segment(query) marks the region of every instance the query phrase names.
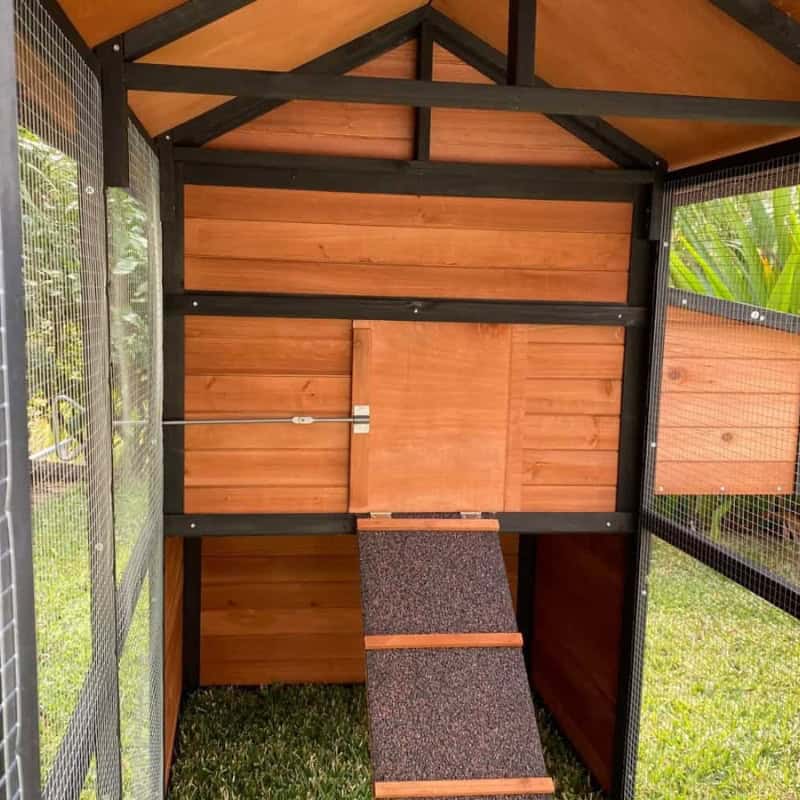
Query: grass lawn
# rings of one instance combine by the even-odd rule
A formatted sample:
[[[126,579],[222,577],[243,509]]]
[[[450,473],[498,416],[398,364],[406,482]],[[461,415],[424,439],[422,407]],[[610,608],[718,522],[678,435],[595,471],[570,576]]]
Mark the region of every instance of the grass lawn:
[[[660,542],[655,544],[651,580],[638,796],[640,800],[800,800],[800,624],[672,548]],[[178,756],[174,768],[169,800],[366,800],[370,799],[365,699],[362,687],[280,687],[255,690],[223,688],[202,690],[189,699],[181,726]],[[540,710],[539,717],[549,768],[558,783],[558,800],[604,800],[546,714]]]

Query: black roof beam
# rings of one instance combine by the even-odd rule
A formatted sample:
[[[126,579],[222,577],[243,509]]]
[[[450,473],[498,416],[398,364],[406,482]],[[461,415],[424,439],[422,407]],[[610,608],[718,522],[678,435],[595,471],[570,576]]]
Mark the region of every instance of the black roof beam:
[[[405,79],[205,67],[132,63],[126,65],[126,80],[128,89],[148,91],[220,95],[243,95],[271,100],[299,100],[474,109],[539,113],[575,116],[617,116],[656,119],[676,119],[793,127],[800,125],[800,102],[593,90],[506,86],[441,81],[431,82]]]
[[[795,63],[800,64],[800,23],[767,0],[710,0],[714,5]]]
[[[345,73],[416,37],[427,9],[423,7],[398,18],[296,68],[295,73]],[[286,99],[270,100],[257,97],[238,96],[165,132],[161,137],[171,139],[176,145],[200,146],[239,127],[284,104]]]
[[[433,81],[433,50],[434,42],[431,26],[424,21],[421,26],[418,39],[416,72],[418,80]],[[414,145],[415,159],[421,161],[430,160],[431,140],[431,127],[432,117],[431,108],[415,108],[415,141]]]
[[[133,61],[159,49],[252,3],[255,0],[188,0],[186,2],[121,34],[126,60]]]
[[[535,57],[535,37],[537,6],[537,0],[509,0],[508,46],[507,73],[507,84],[515,86],[534,86]]]
[[[629,168],[663,166],[664,162],[662,158],[604,120],[592,117],[553,116],[545,115],[548,119],[615,163],[619,166]],[[429,9],[429,21],[433,25],[437,43],[496,83],[505,83],[507,74],[506,57],[490,45],[436,10]],[[551,84],[534,75],[534,85],[547,87]]]

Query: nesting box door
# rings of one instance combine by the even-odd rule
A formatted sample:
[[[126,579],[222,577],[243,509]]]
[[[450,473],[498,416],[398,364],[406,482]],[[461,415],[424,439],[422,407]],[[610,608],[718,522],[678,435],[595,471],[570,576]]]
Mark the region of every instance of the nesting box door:
[[[351,444],[350,511],[357,512],[491,511],[503,509],[505,483],[511,341],[511,326],[486,324],[371,321],[354,322],[353,405],[369,405],[371,418],[369,433],[353,432]]]

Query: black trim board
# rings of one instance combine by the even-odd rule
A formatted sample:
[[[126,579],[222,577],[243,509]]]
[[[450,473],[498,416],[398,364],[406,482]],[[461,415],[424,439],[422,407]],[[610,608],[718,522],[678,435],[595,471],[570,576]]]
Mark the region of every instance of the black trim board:
[[[189,184],[301,189],[325,191],[450,196],[492,197],[610,202],[630,202],[635,199],[638,187],[654,182],[655,172],[648,170],[609,169],[392,160],[367,158],[294,155],[290,154],[177,147],[175,151],[176,160],[183,163],[185,182]]]
[[[713,4],[751,32],[769,44],[775,49],[794,62],[800,65],[800,24],[788,14],[782,11],[769,0],[710,0]]]
[[[307,318],[458,322],[477,322],[527,324],[598,325],[633,328],[647,325],[648,313],[645,308],[621,304],[526,302],[374,297],[212,293],[176,293],[165,296],[165,308],[169,315],[282,317]]]
[[[130,184],[128,127],[129,113],[127,102],[127,93],[124,83],[124,65],[121,39],[116,38],[99,47],[96,52],[101,64],[101,91],[104,181],[106,187],[128,188]]]
[[[629,537],[619,658],[619,676],[614,741],[613,797],[626,800],[633,798],[635,790],[635,771],[629,766],[636,763],[640,711],[641,665],[635,657],[644,634],[645,607],[642,601],[647,565],[648,539],[640,528]],[[616,506],[618,512],[630,512],[640,508],[645,485],[646,435],[648,416],[648,391],[650,376],[650,354],[655,320],[651,313],[648,327],[626,332],[624,353]],[[653,209],[660,207],[659,192],[663,190],[663,181],[658,180],[652,187],[642,188],[634,206],[628,293],[628,302],[639,304],[652,309],[656,283],[659,248],[651,236],[655,229],[651,222]]]
[[[736,553],[690,529],[684,527],[652,510],[644,510],[642,517],[642,525],[654,535],[686,553],[725,577],[731,580],[800,621],[800,593],[796,587]]]
[[[425,15],[424,6],[359,37],[296,68],[295,72],[317,73],[322,72],[345,73],[414,38]],[[267,100],[249,97],[236,97],[165,132],[161,137],[172,141],[177,145],[200,146],[284,104],[286,100]]]
[[[767,328],[800,335],[800,317],[792,314],[780,312],[751,305],[698,294],[670,287],[667,294],[668,304],[672,307],[684,308],[695,312],[723,318],[758,328]]]
[[[573,116],[613,116],[655,119],[697,120],[760,125],[797,127],[800,123],[800,101],[713,97],[600,90],[570,89],[536,86],[512,86],[329,74],[172,65],[134,62],[126,63],[125,79],[128,89],[157,92],[259,97],[271,101],[300,100],[475,109]]]
[[[431,123],[432,115],[431,108],[415,108],[414,159],[418,161],[429,160],[431,147]],[[433,53],[434,41],[431,26],[424,21],[420,27],[417,45],[417,69],[416,73],[419,80],[433,80]]]
[[[264,514],[179,514],[167,513],[164,517],[164,536],[192,539],[203,537],[294,535],[355,535],[357,514],[294,514],[286,513]],[[502,532],[530,535],[591,534],[606,534],[611,535],[632,533],[638,526],[638,514],[626,514],[590,512],[503,512],[496,514],[486,514],[484,518],[498,518]]]
[[[537,4],[537,0],[510,0],[509,5],[507,74],[506,81],[507,85],[534,86]]]
[[[547,116],[553,122],[620,166],[630,168],[662,166],[664,159],[600,118],[594,117]],[[507,72],[507,61],[504,54],[433,8],[428,9],[428,18],[433,28],[436,42],[457,57],[496,83],[505,83]],[[551,85],[538,76],[534,76],[534,85],[547,88]]]
[[[126,61],[138,59],[172,42],[220,19],[254,2],[254,0],[188,0],[182,4],[123,33],[125,55]]]

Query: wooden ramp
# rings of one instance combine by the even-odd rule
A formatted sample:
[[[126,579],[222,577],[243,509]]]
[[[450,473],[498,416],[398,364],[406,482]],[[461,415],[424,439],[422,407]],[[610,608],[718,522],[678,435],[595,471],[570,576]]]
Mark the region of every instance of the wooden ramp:
[[[493,520],[360,519],[358,528],[367,673],[367,690],[375,798],[497,798],[541,800],[552,797],[553,783],[547,776],[504,564],[496,525]]]

